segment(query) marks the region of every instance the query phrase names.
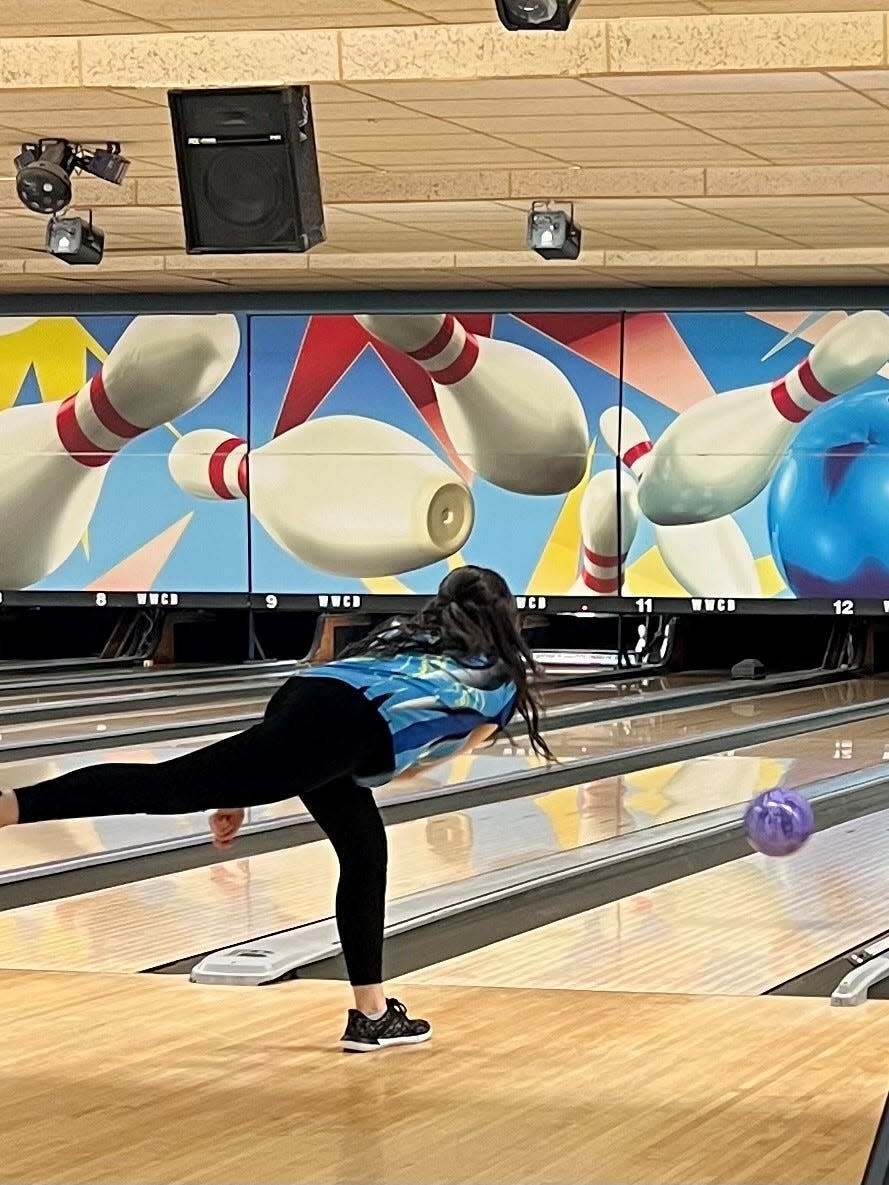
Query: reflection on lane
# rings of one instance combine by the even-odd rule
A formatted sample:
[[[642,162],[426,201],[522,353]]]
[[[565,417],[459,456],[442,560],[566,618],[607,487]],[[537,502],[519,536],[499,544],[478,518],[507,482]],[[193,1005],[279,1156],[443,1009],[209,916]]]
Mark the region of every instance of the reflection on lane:
[[[619,680],[590,685],[579,684],[545,688],[545,701],[548,709],[586,704],[595,704],[619,697],[624,697],[636,700],[659,693],[705,687],[712,684],[724,683],[728,677],[723,674],[671,675]]]
[[[851,767],[845,753],[850,739],[850,729],[843,727],[767,746],[665,766],[625,778],[611,778],[508,802],[488,804],[389,827],[392,899],[560,851],[737,802],[779,779],[792,780],[798,760],[819,777]],[[281,851],[225,863],[0,914],[0,966],[70,967],[97,970],[137,970],[326,917],[331,906],[336,863],[328,844],[318,841],[295,852]],[[654,939],[666,921],[647,904],[647,896],[628,907],[640,913],[633,940]],[[884,757],[883,743],[860,725],[851,739],[854,748]],[[102,827],[120,825],[121,819],[64,825],[63,837],[76,825],[87,829],[83,842],[103,843]],[[767,861],[770,878],[778,890],[794,861]],[[598,925],[612,926],[615,914],[599,914],[574,941],[593,940]],[[190,820],[138,820],[139,824],[163,823],[173,834],[185,834]],[[43,830],[43,825],[0,837],[0,853],[8,842]],[[723,904],[719,892],[704,894],[711,920]],[[792,911],[811,909],[792,894],[785,894],[785,906]],[[712,941],[712,932],[701,930],[702,944]],[[876,735],[883,725],[879,720],[868,723]],[[822,880],[827,895],[836,887]],[[800,744],[795,757],[790,746]]]
[[[7,701],[0,701],[0,742],[8,744],[35,744],[88,736],[100,737],[105,732],[135,731],[152,727],[167,727],[211,720],[261,715],[268,701],[283,680],[276,676],[268,676],[269,685],[245,687],[239,698],[227,698],[223,701],[188,704],[186,695],[181,706],[153,707],[149,704],[127,710],[127,695],[115,693],[115,705],[109,708],[69,719],[54,718],[45,722],[4,723],[2,710]],[[626,697],[639,698],[679,686],[696,686],[702,681],[698,676],[692,679],[658,677],[642,680],[621,680],[591,687],[568,685],[545,689],[545,703],[549,709],[591,702],[595,703]],[[20,707],[46,700],[57,701],[79,697],[41,692],[33,697],[20,697]],[[231,693],[238,691],[233,681],[228,684],[207,684],[201,693],[209,695],[214,689]],[[193,687],[188,685],[188,695],[192,695]]]
[[[102,699],[125,706],[136,695],[196,697],[220,693],[237,692],[242,681],[251,694],[257,694],[268,686],[267,697],[285,680],[280,674],[263,674],[258,672],[253,674],[245,673],[243,679],[195,678],[170,678],[168,682],[153,682],[144,678],[125,684],[110,687],[96,684],[73,687],[50,685],[33,691],[15,690],[0,694],[0,722],[6,710],[49,703],[59,705],[93,699]]]
[[[407,978],[412,981],[494,987],[566,989],[654,993],[760,995],[886,930],[889,866],[885,858],[889,811],[881,811],[820,832],[790,859],[771,859],[755,854],[578,914],[417,972]]]
[[[437,817],[447,822],[430,821],[429,846],[444,859],[468,859],[475,872],[498,866],[529,845],[538,855],[584,844],[741,801],[782,779],[793,785],[825,776],[823,764],[848,751],[849,739],[860,738],[859,761],[869,766],[884,759],[881,742],[863,743],[882,731],[882,721],[874,720],[788,739],[742,751],[661,766],[524,798]],[[685,737],[772,714],[791,714],[882,695],[883,684],[871,680],[792,692],[671,713],[561,730],[550,737],[560,759],[569,760],[677,736]],[[183,817],[127,816],[44,824],[5,832],[0,843],[0,874],[101,853],[208,836],[203,814]],[[542,765],[537,758],[505,741],[480,752],[461,756],[426,773],[400,781],[376,792],[379,803],[406,796],[419,798],[458,783],[477,784]],[[97,761],[161,762],[218,738],[197,738],[138,747],[72,754],[0,765],[0,789],[33,783]],[[250,811],[248,823],[282,822],[306,817],[297,799]],[[844,757],[844,769],[860,768]]]
[[[134,971],[329,916],[336,871],[329,845],[318,841],[293,852],[285,850],[152,879],[0,915],[0,965],[120,971]],[[708,809],[746,795],[793,765],[768,757],[728,754],[651,771],[660,779],[660,803],[651,803],[638,822],[633,820],[628,800],[640,790],[621,779],[606,779],[596,783],[390,826],[391,900],[437,886],[462,881],[487,870],[517,864],[582,843],[594,843],[681,807],[680,794],[687,794],[686,813]],[[621,948],[625,957],[666,931],[667,919],[651,907],[649,895],[631,902],[626,911],[598,913],[568,943],[587,941],[597,951],[613,937],[613,927],[632,922],[631,940]],[[702,897],[712,921],[718,910],[727,946],[732,930],[725,923],[722,894],[712,891]],[[766,861],[776,891],[794,861]],[[784,905],[796,918],[811,908],[789,892],[783,896]],[[704,927],[699,934],[705,954],[714,935]],[[566,950],[565,971],[582,967]],[[738,904],[738,917],[751,917],[748,892],[746,909]],[[826,895],[835,894],[835,884],[823,882]],[[665,957],[676,957],[675,950],[665,949]],[[596,966],[587,958],[584,969]]]
[[[99,739],[107,732],[134,732],[152,728],[185,726],[218,720],[239,720],[245,717],[260,714],[270,695],[257,696],[253,694],[219,703],[183,705],[179,707],[142,709],[129,712],[110,712],[67,719],[54,719],[49,721],[7,725],[0,724],[0,743],[9,745],[49,743],[89,737]]]

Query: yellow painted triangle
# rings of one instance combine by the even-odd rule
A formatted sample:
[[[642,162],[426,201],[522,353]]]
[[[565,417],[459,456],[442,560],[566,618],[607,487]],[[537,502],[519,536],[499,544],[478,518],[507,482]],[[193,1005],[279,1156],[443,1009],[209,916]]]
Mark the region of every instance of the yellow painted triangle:
[[[91,355],[103,363],[108,353],[74,317],[51,317],[38,319],[31,325],[14,333],[0,336],[0,410],[14,405],[29,373],[33,369],[42,400],[50,402],[59,401],[75,393],[86,381],[88,356]]]
[[[585,477],[566,497],[553,529],[527,585],[526,592],[537,594],[559,595],[565,593],[576,580],[579,569],[580,538],[579,529],[579,519],[580,505],[595,455],[596,443],[595,438],[589,449]]]
[[[80,544],[83,550],[85,557],[88,561],[90,557],[90,547],[89,528],[87,528],[80,541]]]
[[[772,555],[767,555],[755,561],[764,596],[773,597],[785,590],[786,586]]]

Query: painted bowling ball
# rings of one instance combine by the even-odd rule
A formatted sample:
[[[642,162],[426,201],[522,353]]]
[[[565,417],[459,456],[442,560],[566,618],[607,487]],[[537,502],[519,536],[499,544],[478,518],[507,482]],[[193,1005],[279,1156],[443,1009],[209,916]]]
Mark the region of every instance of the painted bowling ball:
[[[789,588],[798,598],[889,597],[889,392],[867,392],[838,398],[814,412],[802,426],[776,473],[769,492],[768,515],[772,552]]]
[[[759,795],[752,800],[745,814],[744,825],[750,844],[756,851],[769,856],[785,856],[798,850],[810,837],[814,828],[814,816],[811,807],[805,797],[795,791],[773,788]]]

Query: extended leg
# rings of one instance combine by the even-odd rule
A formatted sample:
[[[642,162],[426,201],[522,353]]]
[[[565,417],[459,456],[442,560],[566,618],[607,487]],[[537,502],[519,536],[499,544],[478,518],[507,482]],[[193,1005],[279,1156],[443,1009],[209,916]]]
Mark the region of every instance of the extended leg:
[[[358,691],[333,679],[296,679],[273,698],[261,724],[158,765],[112,763],[87,767],[15,792],[19,822],[126,814],[181,814],[221,807],[244,807],[284,800],[349,774],[377,754],[386,725]]]

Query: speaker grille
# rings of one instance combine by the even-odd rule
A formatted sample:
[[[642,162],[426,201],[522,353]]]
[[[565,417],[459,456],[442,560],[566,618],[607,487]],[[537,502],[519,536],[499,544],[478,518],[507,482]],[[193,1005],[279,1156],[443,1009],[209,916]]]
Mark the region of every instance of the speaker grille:
[[[228,91],[171,91],[170,98],[188,253],[303,252],[325,239],[323,212],[308,88],[293,87]]]

